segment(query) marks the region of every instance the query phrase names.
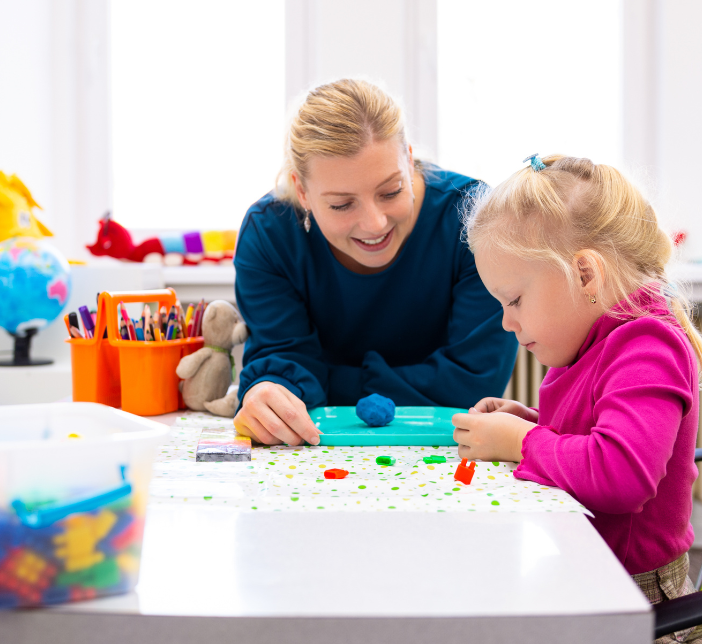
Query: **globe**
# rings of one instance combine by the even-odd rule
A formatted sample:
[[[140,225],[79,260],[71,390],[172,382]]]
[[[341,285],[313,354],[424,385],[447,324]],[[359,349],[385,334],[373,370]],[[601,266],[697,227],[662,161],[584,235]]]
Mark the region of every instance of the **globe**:
[[[69,298],[71,286],[70,268],[68,262],[55,248],[42,238],[16,237],[0,242],[0,326],[16,338],[16,354],[17,352],[17,339],[25,337],[28,351],[28,341],[34,333],[48,325],[60,315]]]

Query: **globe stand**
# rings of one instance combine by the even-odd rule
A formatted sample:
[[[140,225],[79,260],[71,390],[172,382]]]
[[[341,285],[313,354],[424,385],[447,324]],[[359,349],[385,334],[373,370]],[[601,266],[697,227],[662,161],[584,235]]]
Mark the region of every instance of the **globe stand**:
[[[11,333],[14,338],[14,352],[12,361],[0,361],[0,367],[27,366],[36,366],[53,364],[53,359],[37,358],[32,358],[29,356],[30,350],[31,339],[39,331],[35,328],[29,328],[23,337]]]

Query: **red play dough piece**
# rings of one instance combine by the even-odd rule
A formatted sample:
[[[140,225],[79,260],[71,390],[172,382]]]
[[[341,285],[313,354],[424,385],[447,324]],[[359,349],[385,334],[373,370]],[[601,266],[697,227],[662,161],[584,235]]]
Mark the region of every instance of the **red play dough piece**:
[[[454,475],[454,479],[459,481],[467,485],[471,483],[475,470],[476,462],[471,462],[469,466],[465,467],[468,459],[462,459],[461,463],[458,466],[456,471]]]
[[[342,479],[346,477],[349,473],[348,471],[342,469],[338,469],[330,469],[325,471],[323,476],[327,479]]]

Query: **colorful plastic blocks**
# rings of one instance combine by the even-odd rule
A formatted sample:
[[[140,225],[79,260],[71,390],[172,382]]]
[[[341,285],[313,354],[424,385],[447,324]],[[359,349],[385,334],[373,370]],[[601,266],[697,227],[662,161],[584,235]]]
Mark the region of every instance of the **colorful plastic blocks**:
[[[65,532],[54,537],[53,541],[56,547],[56,557],[65,561],[64,566],[67,573],[88,568],[104,560],[104,554],[96,549],[98,542],[108,534],[117,520],[116,516],[112,511],[104,510],[95,516],[84,514],[69,516],[65,521]]]
[[[388,456],[380,456],[376,458],[376,464],[381,465],[391,466],[395,464],[396,460],[394,457]]]
[[[327,479],[342,479],[346,477],[349,473],[348,471],[342,469],[338,469],[334,468],[335,469],[329,469],[324,472],[324,477]]]
[[[458,466],[456,471],[454,475],[454,479],[459,481],[467,485],[470,484],[474,475],[476,463],[472,461],[469,466],[466,466],[468,459],[463,459]]]
[[[423,462],[427,464],[444,463],[446,462],[446,458],[443,456],[435,455],[431,455],[433,456],[423,457]]]
[[[56,567],[32,551],[21,548],[14,548],[0,566],[0,588],[12,591],[21,598],[30,602],[39,602],[45,589],[49,586],[57,571]]]

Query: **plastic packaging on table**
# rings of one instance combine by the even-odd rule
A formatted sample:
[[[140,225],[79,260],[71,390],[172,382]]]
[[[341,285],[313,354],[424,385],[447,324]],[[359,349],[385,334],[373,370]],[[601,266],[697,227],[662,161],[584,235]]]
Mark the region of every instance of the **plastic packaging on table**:
[[[176,295],[173,289],[162,290],[125,292],[102,292],[99,297],[94,337],[89,339],[73,338],[67,340],[71,347],[73,398],[74,402],[97,402],[115,407],[119,407],[128,412],[144,416],[159,415],[175,411],[183,406],[178,387],[180,380],[175,371],[182,357],[189,355],[203,346],[203,337],[198,337],[148,342],[122,339],[119,332],[117,308],[119,303],[156,302],[159,307],[164,306],[169,310],[176,303]]]
[[[167,426],[101,405],[89,403],[61,403],[0,407],[0,608],[39,606],[129,592],[135,587],[138,578],[145,509],[155,449],[168,433]]]

